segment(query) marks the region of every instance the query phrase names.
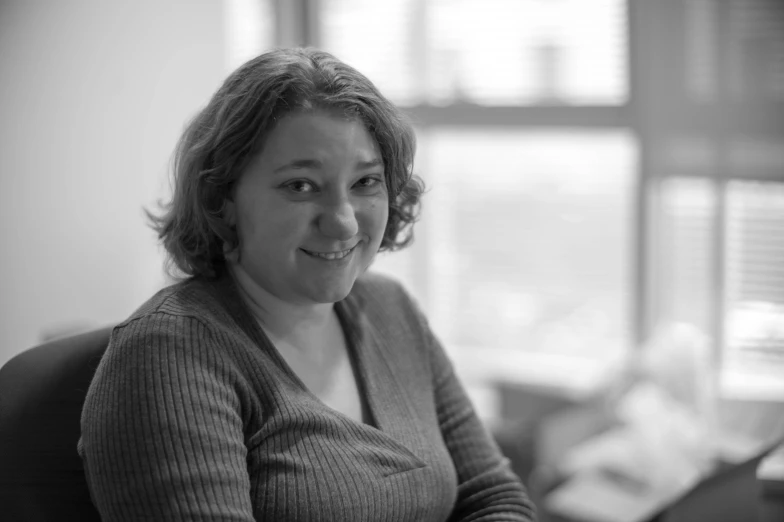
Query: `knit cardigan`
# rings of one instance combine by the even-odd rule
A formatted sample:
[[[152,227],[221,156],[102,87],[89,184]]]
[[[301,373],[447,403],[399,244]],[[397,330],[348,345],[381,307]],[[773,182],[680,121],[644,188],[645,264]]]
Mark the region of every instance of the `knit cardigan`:
[[[145,520],[310,521],[531,521],[536,516],[525,490],[478,419],[445,354],[419,310],[400,285],[387,278],[368,274],[358,279],[348,297],[336,305],[356,371],[359,389],[371,410],[368,423],[358,422],[326,406],[306,388],[268,339],[241,298],[233,280],[226,273],[216,280],[194,278],[161,290],[115,329],[87,394],[81,421],[82,432],[78,447],[94,503],[105,521]]]

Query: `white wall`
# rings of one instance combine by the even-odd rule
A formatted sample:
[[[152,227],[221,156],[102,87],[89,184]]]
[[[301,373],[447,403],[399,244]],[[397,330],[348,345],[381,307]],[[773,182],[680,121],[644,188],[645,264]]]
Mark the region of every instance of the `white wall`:
[[[167,170],[171,153],[183,125],[206,101],[224,78],[224,30],[221,0],[1,0],[0,9],[0,246],[0,365],[15,354],[39,342],[47,334],[68,329],[96,327],[122,320],[163,284],[162,259],[153,232],[146,227],[141,208],[168,192]]]

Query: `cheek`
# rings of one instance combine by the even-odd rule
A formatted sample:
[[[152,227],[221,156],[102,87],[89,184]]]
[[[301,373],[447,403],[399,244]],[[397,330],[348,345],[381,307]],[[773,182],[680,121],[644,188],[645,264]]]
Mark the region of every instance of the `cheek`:
[[[369,209],[369,214],[373,223],[373,228],[383,231],[386,227],[389,215],[389,210],[388,203],[385,198],[380,198],[373,201]]]
[[[383,244],[389,217],[389,208],[387,202],[383,201],[378,203],[377,211],[376,236],[373,241],[377,245],[376,248],[380,248],[382,242]]]
[[[282,204],[274,200],[258,198],[256,200],[246,201],[239,221],[242,229],[242,236],[250,240],[263,240],[267,242],[283,242],[307,227],[309,216],[307,210],[299,206]]]
[[[388,205],[385,198],[373,198],[375,199],[364,202],[360,208],[356,209],[355,214],[357,220],[359,224],[360,233],[370,237],[372,243],[381,243],[388,220]]]

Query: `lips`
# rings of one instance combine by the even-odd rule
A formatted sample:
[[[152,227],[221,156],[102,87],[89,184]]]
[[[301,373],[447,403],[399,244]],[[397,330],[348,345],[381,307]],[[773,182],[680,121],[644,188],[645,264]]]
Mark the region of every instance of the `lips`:
[[[354,250],[355,246],[351,248],[346,250],[330,252],[317,252],[304,249],[300,249],[304,252],[309,255],[320,259],[331,260],[339,260],[344,258],[350,254]]]

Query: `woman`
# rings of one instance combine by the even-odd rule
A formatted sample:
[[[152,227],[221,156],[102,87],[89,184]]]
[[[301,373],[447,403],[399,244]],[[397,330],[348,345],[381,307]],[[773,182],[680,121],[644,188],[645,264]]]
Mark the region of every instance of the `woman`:
[[[352,520],[361,521],[532,520],[534,510],[522,487],[477,418],[442,349],[415,305],[397,282],[365,272],[378,251],[403,247],[408,241],[423,186],[411,173],[415,146],[413,132],[401,115],[364,76],[326,53],[308,49],[288,49],[263,54],[234,72],[187,128],[176,150],[174,198],[163,215],[152,219],[173,264],[190,277],[157,293],[114,331],[85,401],[79,449],[95,505],[105,520]]]

